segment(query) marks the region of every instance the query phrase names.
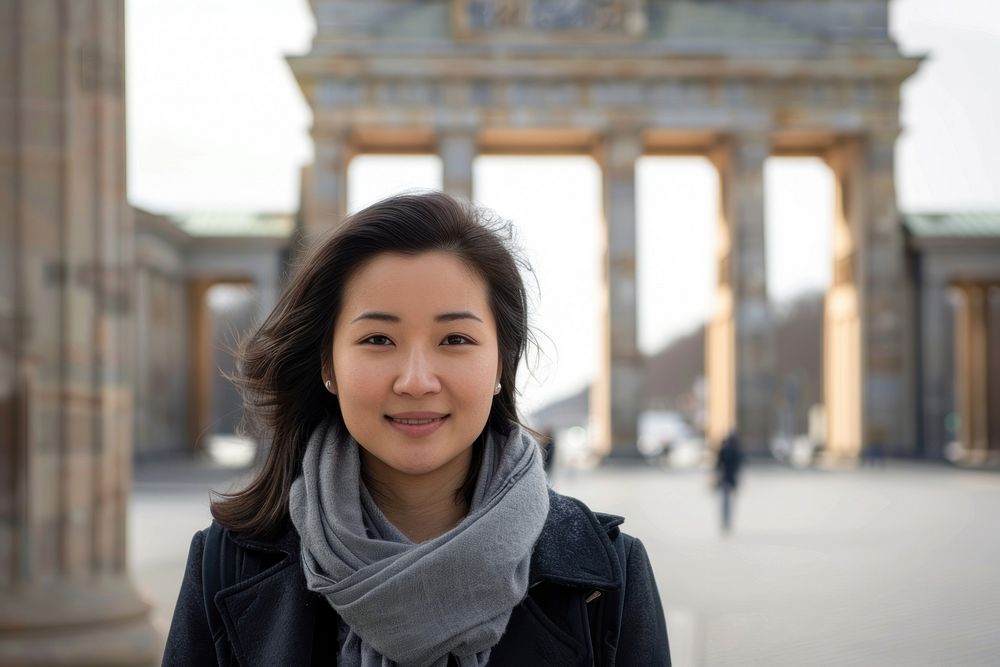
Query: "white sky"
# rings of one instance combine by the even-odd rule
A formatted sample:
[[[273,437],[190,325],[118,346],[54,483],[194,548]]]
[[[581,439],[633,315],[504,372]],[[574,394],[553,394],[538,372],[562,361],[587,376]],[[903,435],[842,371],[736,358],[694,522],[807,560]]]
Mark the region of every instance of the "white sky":
[[[227,210],[291,211],[297,208],[299,168],[312,160],[309,111],[282,56],[308,52],[314,29],[306,0],[127,0],[129,197],[132,203],[154,211]],[[897,147],[897,190],[901,210],[1000,208],[1000,77],[993,71],[1000,62],[1000,0],[892,0],[892,32],[906,54],[930,54],[918,74],[904,85],[902,117],[906,130]],[[524,407],[529,409],[583,387],[596,368],[600,172],[589,158],[530,158],[484,157],[477,160],[475,199],[515,222],[541,287],[534,318],[543,352],[534,379],[524,377]],[[716,179],[704,159],[642,158],[638,167],[638,254],[640,346],[647,353],[702,322],[711,305]],[[766,172],[769,291],[777,303],[829,284],[832,185],[828,171],[818,160],[769,160]],[[403,189],[440,186],[440,166],[436,158],[361,156],[351,165],[351,208]]]

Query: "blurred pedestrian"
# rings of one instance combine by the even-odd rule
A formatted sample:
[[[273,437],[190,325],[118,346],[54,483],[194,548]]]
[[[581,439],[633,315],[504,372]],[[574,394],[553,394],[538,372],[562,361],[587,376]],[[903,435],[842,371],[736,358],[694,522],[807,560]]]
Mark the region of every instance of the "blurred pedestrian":
[[[739,475],[743,460],[743,455],[738,436],[735,430],[729,433],[723,441],[718,452],[715,471],[716,475],[716,486],[720,493],[721,499],[721,526],[723,533],[729,534],[732,529],[733,497],[738,484]]]
[[[881,468],[886,468],[885,448],[881,442],[872,442],[863,447],[861,458],[861,467]]]

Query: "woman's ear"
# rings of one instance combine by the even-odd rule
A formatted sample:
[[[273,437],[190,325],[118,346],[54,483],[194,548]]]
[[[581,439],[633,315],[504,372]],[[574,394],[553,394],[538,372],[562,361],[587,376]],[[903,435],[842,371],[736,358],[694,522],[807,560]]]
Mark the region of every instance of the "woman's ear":
[[[326,391],[336,396],[337,390],[336,382],[332,367],[332,364],[324,363],[321,368],[321,373]]]

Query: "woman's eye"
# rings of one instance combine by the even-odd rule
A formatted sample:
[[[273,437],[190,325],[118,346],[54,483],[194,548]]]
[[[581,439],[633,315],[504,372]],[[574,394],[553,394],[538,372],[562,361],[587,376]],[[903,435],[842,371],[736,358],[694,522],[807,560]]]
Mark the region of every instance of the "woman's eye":
[[[379,346],[383,346],[391,344],[390,339],[383,335],[373,335],[366,338],[361,341],[363,343]]]
[[[463,335],[459,334],[449,334],[444,340],[445,345],[456,345],[471,344],[472,340]]]

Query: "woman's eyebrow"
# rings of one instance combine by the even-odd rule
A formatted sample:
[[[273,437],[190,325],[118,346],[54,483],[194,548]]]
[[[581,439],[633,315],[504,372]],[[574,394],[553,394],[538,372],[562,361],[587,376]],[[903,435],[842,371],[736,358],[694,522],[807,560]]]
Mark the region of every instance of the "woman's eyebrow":
[[[460,311],[456,312],[445,313],[435,317],[435,321],[442,322],[448,322],[466,319],[472,319],[482,323],[483,320],[469,311]]]
[[[377,311],[366,311],[352,320],[350,324],[363,320],[371,320],[393,322],[399,322],[400,318],[397,316],[389,313]]]
[[[397,323],[401,321],[400,317],[390,313],[379,311],[366,311],[355,318],[350,322],[353,323],[363,320],[373,320]],[[469,311],[458,311],[440,314],[435,317],[435,321],[440,322],[449,322],[466,319],[471,319],[483,323],[482,319]]]

